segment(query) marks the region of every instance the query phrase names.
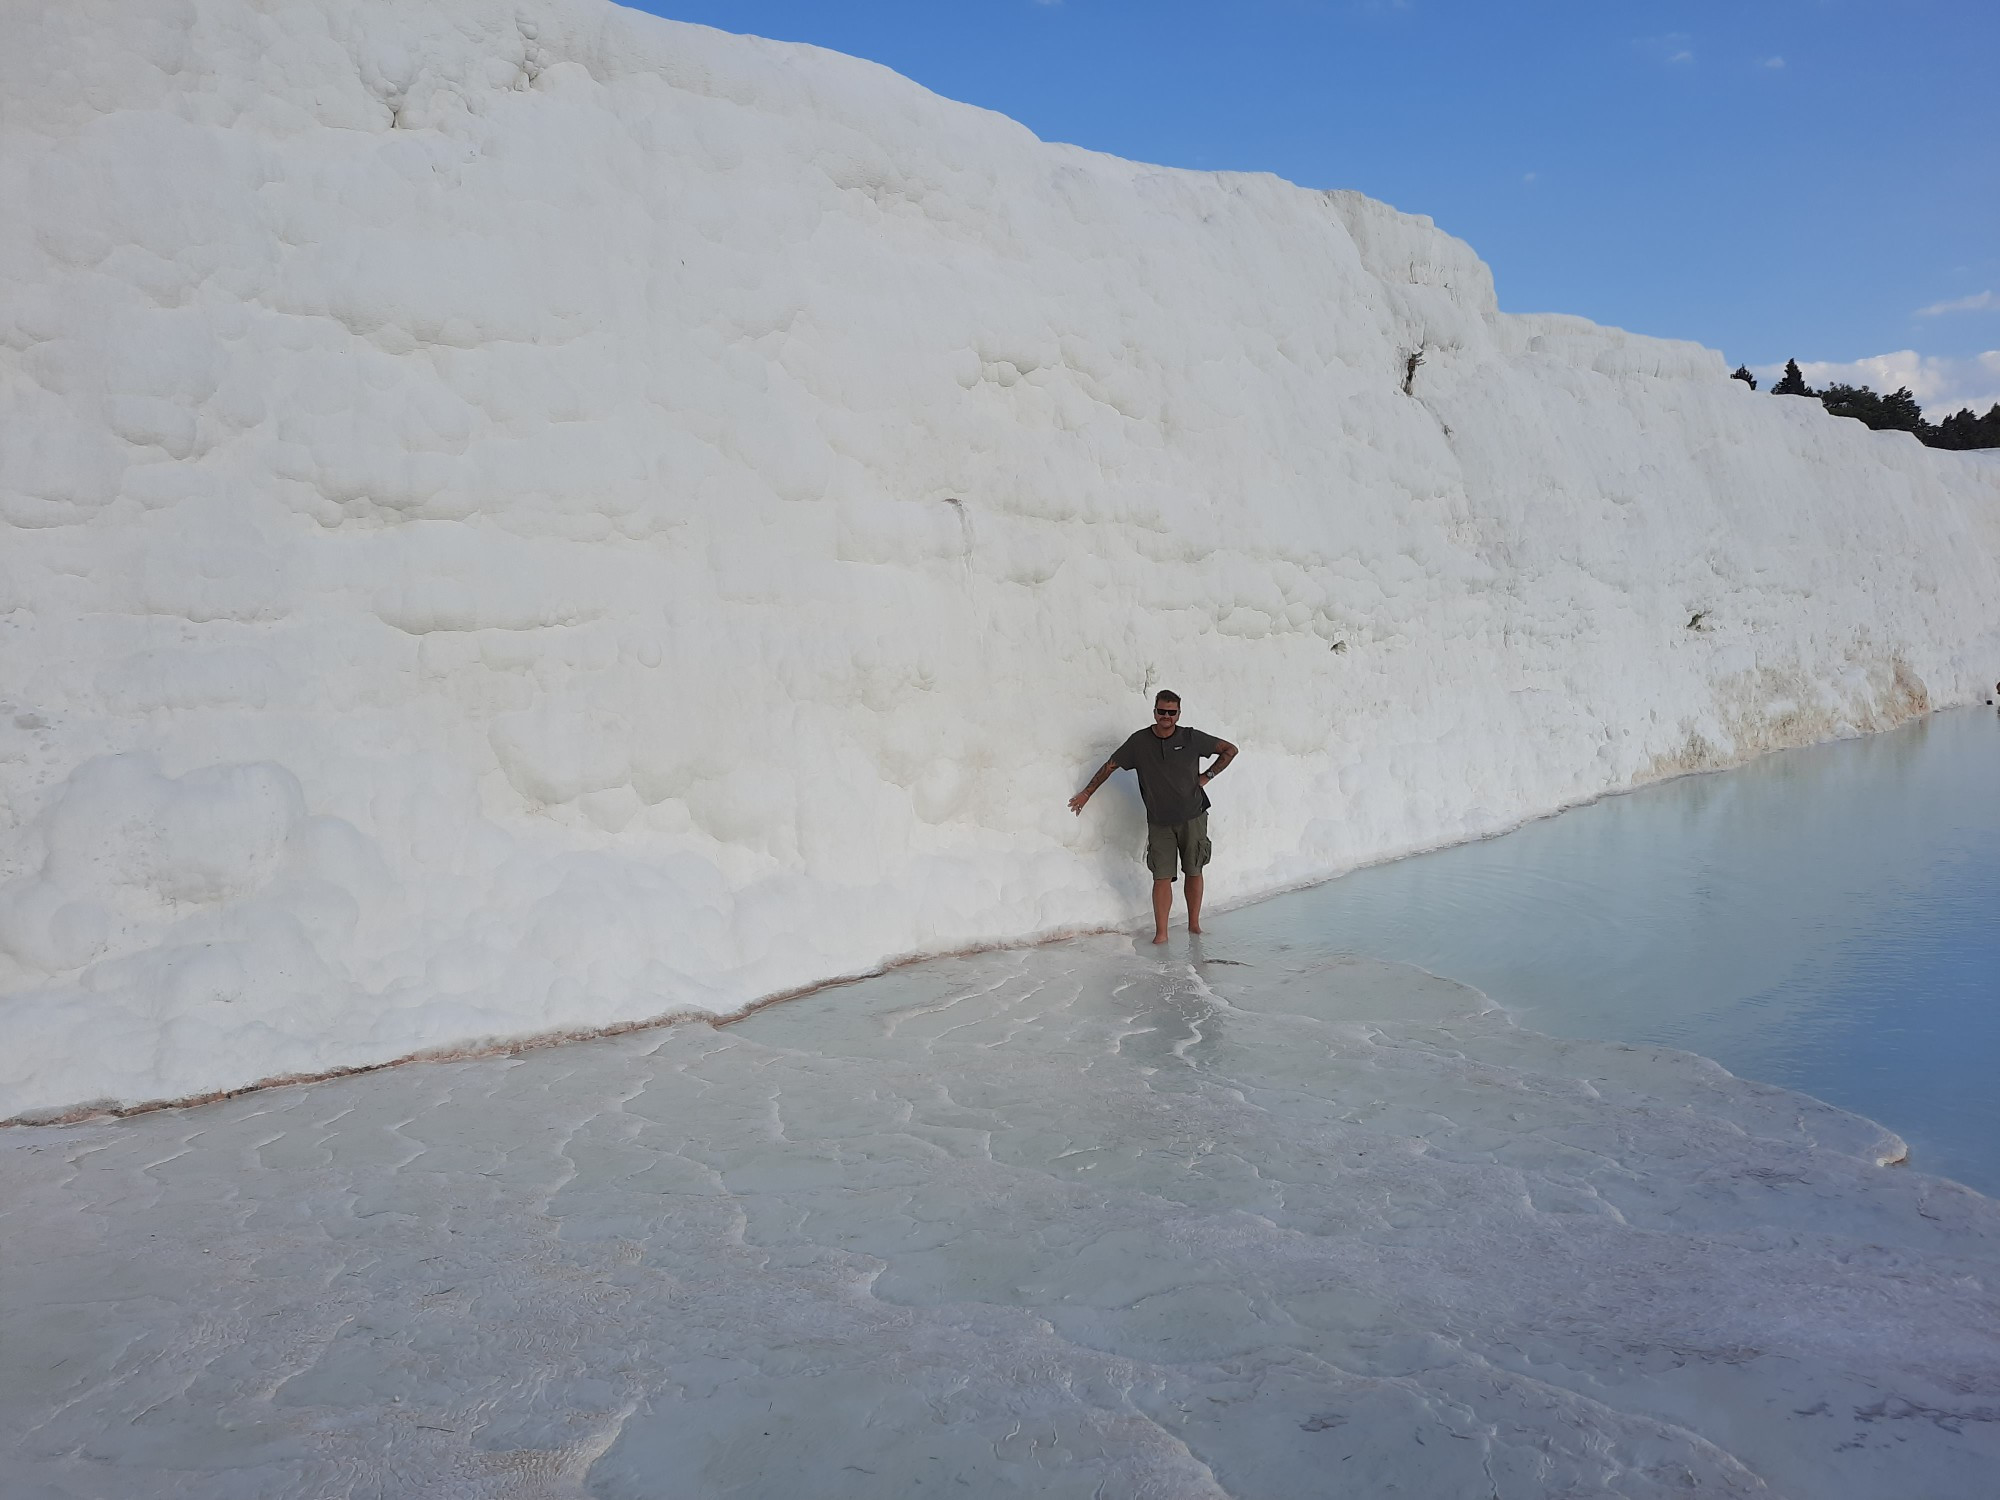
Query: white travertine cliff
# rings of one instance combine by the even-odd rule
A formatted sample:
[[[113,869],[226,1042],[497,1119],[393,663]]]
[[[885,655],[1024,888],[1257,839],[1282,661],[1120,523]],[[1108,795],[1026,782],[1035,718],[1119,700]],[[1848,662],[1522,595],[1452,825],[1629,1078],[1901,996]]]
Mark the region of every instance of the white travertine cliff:
[[[1165,685],[1245,753],[1216,787],[1211,900],[1230,900],[1499,828],[1593,795],[1962,702],[2000,676],[2000,469],[1732,383],[1716,353],[1560,318],[1500,314],[1486,267],[1427,220],[1269,178],[1162,170],[1053,145],[860,61],[663,22],[592,0],[140,0],[6,4],[0,68],[0,987],[0,1116],[187,1095],[443,1048],[745,1003],[898,956],[1128,921],[1144,904],[1137,798],[1116,782],[1075,820],[1063,804]]]

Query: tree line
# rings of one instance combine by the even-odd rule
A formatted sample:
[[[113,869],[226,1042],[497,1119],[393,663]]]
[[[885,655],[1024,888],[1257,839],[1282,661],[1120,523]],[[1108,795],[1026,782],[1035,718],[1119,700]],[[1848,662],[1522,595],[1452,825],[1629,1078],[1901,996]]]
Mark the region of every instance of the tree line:
[[[1873,430],[1908,431],[1929,447],[1958,450],[2000,448],[2000,402],[1996,402],[1982,417],[1966,407],[1936,424],[1927,421],[1911,391],[1904,386],[1885,396],[1868,387],[1835,383],[1815,392],[1806,383],[1795,360],[1788,360],[1782,376],[1771,388],[1771,394],[1817,398],[1833,414],[1858,420]],[[1732,375],[1757,390],[1758,382],[1747,367],[1740,366]]]

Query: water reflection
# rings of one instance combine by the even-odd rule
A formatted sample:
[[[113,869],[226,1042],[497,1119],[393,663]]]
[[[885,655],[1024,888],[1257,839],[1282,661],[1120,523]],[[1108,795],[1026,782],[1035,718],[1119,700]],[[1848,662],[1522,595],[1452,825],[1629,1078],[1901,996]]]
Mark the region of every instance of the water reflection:
[[[1387,865],[1225,915],[1229,935],[1367,953],[1418,965],[1480,987],[1529,1026],[1551,1033],[1673,1045],[1713,1057],[1738,1073],[1797,1088],[1879,1120],[1911,1141],[1916,1164],[2000,1195],[2000,958],[2000,717],[1980,708],[1946,713],[1886,735],[1776,755],[1734,772],[1683,779],[1575,810],[1499,838]]]

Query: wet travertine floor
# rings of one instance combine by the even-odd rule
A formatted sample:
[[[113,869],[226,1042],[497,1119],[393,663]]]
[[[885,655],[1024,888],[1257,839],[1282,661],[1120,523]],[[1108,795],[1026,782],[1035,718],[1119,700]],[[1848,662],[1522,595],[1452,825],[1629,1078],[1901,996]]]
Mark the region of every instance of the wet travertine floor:
[[[1519,1030],[1469,990],[1388,964],[1209,942],[1164,958],[1107,937],[920,966],[781,1006],[724,1029],[694,1025],[500,1059],[395,1070],[115,1121],[0,1136],[5,1269],[0,1338],[0,1436],[13,1453],[9,1497],[313,1497],[1464,1496],[1989,1496],[2000,1465],[2000,1206],[1945,1181],[1877,1165],[1897,1144],[1873,1125],[1677,1053],[1554,1040]]]

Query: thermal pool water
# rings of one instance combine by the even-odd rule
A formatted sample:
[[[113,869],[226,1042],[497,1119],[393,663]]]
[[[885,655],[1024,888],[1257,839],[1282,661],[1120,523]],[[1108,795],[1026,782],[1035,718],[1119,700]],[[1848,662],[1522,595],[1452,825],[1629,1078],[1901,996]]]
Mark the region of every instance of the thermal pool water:
[[[0,1197],[7,1241],[0,1414],[18,1497],[707,1497],[1414,1495],[1538,1500],[1551,1496],[1987,1497],[2000,1466],[2000,1205],[1942,1178],[1886,1166],[1902,1143],[1860,1118],[1674,1050],[1552,1038],[1521,1029],[1475,991],[1404,965],[1274,941],[1244,912],[1162,954],[1118,936],[930,962],[770,1008],[726,1028],[700,1023],[503,1058],[396,1069],[94,1124],[11,1130],[0,1137]]]
[[[1494,839],[1370,868],[1229,915],[1234,939],[1369,953],[1474,984],[1524,1025],[1552,1033],[1681,1047],[1718,1060],[1736,1074],[1785,1085],[1888,1124],[1911,1144],[1913,1164],[2000,1197],[2000,751],[2000,715],[1988,706],[1935,715],[1888,733],[1775,754],[1725,775],[1687,777],[1570,811]]]

